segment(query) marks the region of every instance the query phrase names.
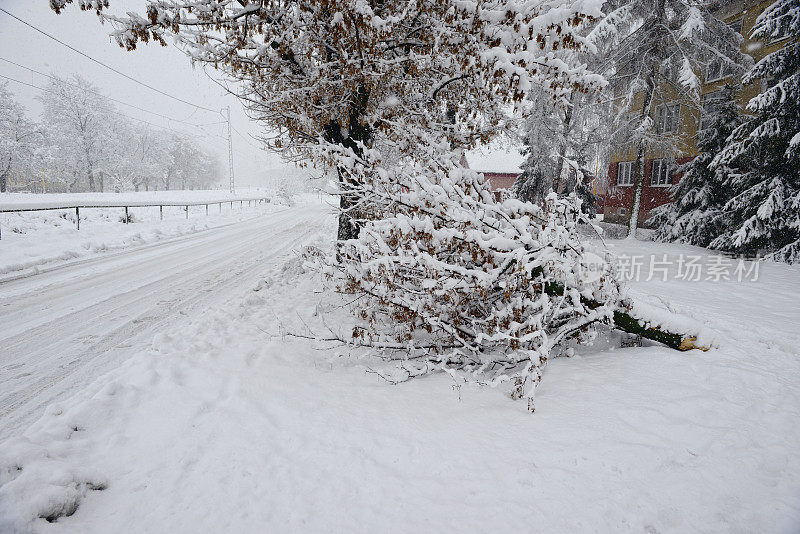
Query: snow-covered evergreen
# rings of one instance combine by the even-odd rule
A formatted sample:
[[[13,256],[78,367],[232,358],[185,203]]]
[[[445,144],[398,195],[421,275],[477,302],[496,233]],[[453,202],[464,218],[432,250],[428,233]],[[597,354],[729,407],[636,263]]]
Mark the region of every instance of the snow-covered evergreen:
[[[714,65],[732,74],[743,73],[744,57],[739,49],[740,36],[711,13],[711,4],[706,2],[689,2],[685,0],[612,0],[606,3],[606,14],[592,31],[591,38],[596,45],[606,73],[612,81],[611,88],[619,104],[616,110],[620,136],[618,143],[633,147],[636,153],[633,182],[634,194],[629,216],[628,237],[634,237],[637,229],[643,188],[645,159],[649,150],[656,150],[664,154],[675,154],[680,136],[680,108],[666,107],[681,103],[695,108],[699,107],[701,80],[698,74],[705,74]]]
[[[727,184],[731,170],[725,165],[712,166],[712,161],[723,148],[728,137],[742,121],[740,109],[736,102],[737,87],[727,86],[716,94],[714,99],[706,103],[702,112],[702,130],[698,131],[697,144],[699,155],[677,170],[683,174],[678,183],[672,186],[670,193],[672,201],[653,210],[650,222],[656,227],[655,238],[659,240],[681,242],[706,247],[731,223],[723,208],[730,196]]]
[[[525,159],[521,165],[521,172],[514,185],[514,193],[517,198],[529,202],[540,203],[554,187],[558,164],[559,139],[563,130],[563,113],[541,89],[530,92],[527,103],[526,118],[521,124],[519,136],[523,144],[522,151]]]
[[[763,81],[768,88],[749,102],[747,108],[754,116],[733,132],[724,150],[716,158],[713,165],[718,168],[728,166],[735,167],[737,172],[726,183],[731,195],[724,209],[729,213],[731,223],[727,230],[711,242],[711,247],[745,255],[765,254],[775,259],[792,263],[800,261],[800,0],[778,0],[760,15],[752,31],[752,37],[770,41],[788,39],[785,46],[763,58],[745,76],[744,83]]]

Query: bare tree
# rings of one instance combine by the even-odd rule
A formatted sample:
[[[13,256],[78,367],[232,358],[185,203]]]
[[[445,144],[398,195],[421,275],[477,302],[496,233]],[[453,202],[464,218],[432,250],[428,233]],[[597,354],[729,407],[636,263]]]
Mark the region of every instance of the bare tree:
[[[0,83],[0,192],[7,192],[9,188],[9,178],[15,166],[18,170],[29,168],[37,154],[41,139],[41,131],[38,125],[26,118],[25,109],[16,101],[5,83]]]
[[[46,87],[46,92],[39,97],[43,104],[43,121],[48,127],[48,132],[60,152],[71,152],[74,158],[72,160],[77,167],[71,170],[72,179],[69,185],[69,191],[76,190],[81,179],[84,177],[89,191],[98,191],[101,178],[97,173],[110,155],[108,148],[108,140],[112,135],[110,126],[114,119],[111,105],[90,82],[76,74],[69,81],[53,75]]]

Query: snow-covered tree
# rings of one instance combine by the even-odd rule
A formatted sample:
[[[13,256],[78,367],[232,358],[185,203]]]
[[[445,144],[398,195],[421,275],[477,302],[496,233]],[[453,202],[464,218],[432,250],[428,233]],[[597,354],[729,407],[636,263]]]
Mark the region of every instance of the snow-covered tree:
[[[38,123],[28,120],[22,107],[16,102],[6,84],[0,84],[0,190],[5,191],[9,188],[9,177],[14,176],[14,188],[38,189],[45,180],[49,191],[117,191],[147,189],[154,187],[189,189],[209,187],[218,181],[222,173],[218,158],[198,141],[198,135],[168,130],[155,130],[117,112],[112,103],[87,81],[79,77],[68,79],[51,76],[51,80],[40,98],[43,104],[42,121]]]
[[[135,163],[131,180],[131,185],[136,192],[141,189],[148,190],[156,185],[161,174],[161,162],[167,160],[168,156],[167,152],[168,138],[146,126],[139,126],[132,131],[132,158]]]
[[[610,129],[602,114],[603,108],[597,105],[598,95],[574,94],[565,107],[554,106],[551,98],[541,91],[534,91],[525,110],[525,117],[517,134],[524,144],[523,153],[526,157],[521,166],[522,172],[515,183],[514,190],[518,198],[540,204],[551,190],[566,194],[578,191],[586,202],[583,207],[589,208],[595,201],[584,181],[594,176],[597,172],[588,170],[594,163],[597,154],[607,150]],[[579,180],[576,170],[580,171],[583,179]]]
[[[641,326],[628,314],[608,261],[587,270],[581,264],[587,257],[575,233],[580,201],[549,198],[544,208],[512,198],[499,203],[481,177],[459,165],[461,150],[477,139],[491,137],[508,108],[520,103],[533,87],[545,88],[555,104],[566,105],[573,93],[601,88],[605,81],[582,66],[570,66],[555,52],[584,46],[583,23],[600,14],[599,0],[350,0],[262,2],[216,0],[147,1],[147,16],[106,17],[117,25],[116,39],[128,49],[149,38],[162,42],[172,32],[196,61],[212,63],[240,84],[239,96],[247,102],[251,113],[276,133],[271,145],[336,169],[342,200],[337,249],[323,262],[342,290],[360,296],[353,310],[360,321],[345,341],[404,351],[404,378],[438,370],[490,384],[511,382],[513,396],[531,399],[545,363],[567,340],[586,335],[595,323],[615,324],[626,316],[642,333],[688,349],[679,337]],[[105,13],[106,0],[78,0],[81,5]],[[70,0],[52,0],[57,11]]]
[[[84,178],[89,191],[102,190],[102,168],[111,155],[108,139],[114,135],[112,106],[89,81],[75,74],[69,81],[53,75],[40,98],[43,104],[43,121],[47,126],[47,132],[53,146],[57,148],[62,165],[71,163],[73,167],[65,170],[71,175],[68,189],[72,191],[82,189],[81,182]]]
[[[733,132],[725,148],[714,160],[713,167],[719,169],[729,166],[737,170],[726,183],[731,196],[724,208],[732,220],[727,230],[711,242],[711,247],[746,255],[767,254],[775,259],[795,263],[800,261],[800,2],[796,0],[777,0],[758,17],[752,31],[752,37],[765,40],[788,39],[784,47],[764,57],[745,75],[744,84],[764,80],[767,88],[748,103],[747,109],[754,116]]]
[[[712,67],[736,74],[743,72],[746,60],[738,48],[742,37],[711,13],[713,2],[686,0],[610,0],[605,6],[606,14],[593,30],[590,37],[606,67],[602,72],[607,73],[619,102],[616,112],[622,141],[635,149],[633,196],[628,227],[628,237],[636,237],[644,179],[645,158],[649,148],[673,155],[678,151],[680,120],[679,110],[670,105],[677,101],[699,109],[701,81],[700,76]]]
[[[491,136],[506,104],[520,101],[532,86],[545,86],[559,101],[575,89],[600,86],[603,80],[580,67],[570,67],[553,54],[557,50],[581,46],[585,41],[578,31],[590,17],[600,15],[600,0],[480,0],[472,3],[453,0],[349,0],[264,2],[204,0],[148,1],[145,15],[108,16],[108,0],[77,0],[82,9],[93,9],[115,24],[118,43],[132,50],[141,40],[162,42],[172,33],[195,61],[212,64],[238,83],[236,91],[254,117],[264,122],[270,133],[264,140],[292,157],[307,158],[340,172],[347,161],[324,161],[324,156],[341,154],[341,150],[324,148],[325,143],[352,150],[357,154],[387,138],[401,152],[407,153],[415,149],[396,135],[396,120],[414,121],[419,128],[446,133],[454,146],[468,146],[475,138]],[[359,201],[348,192],[358,186],[341,179],[339,239],[354,237],[358,229],[350,223],[350,213]],[[51,4],[57,12],[72,0],[52,0]]]
[[[27,119],[24,107],[17,102],[9,90],[6,83],[0,83],[0,192],[7,192],[9,188],[9,179],[13,172],[21,174],[29,174],[34,163],[34,159],[39,159],[41,143],[41,130],[37,124]]]
[[[367,151],[354,162],[353,170],[365,177],[359,192],[382,217],[364,217],[359,237],[342,243],[339,261],[330,263],[327,271],[339,281],[342,292],[360,295],[355,311],[359,320],[353,331],[353,342],[382,349],[400,366],[383,374],[388,380],[401,381],[435,371],[446,371],[458,379],[494,385],[510,383],[512,397],[525,397],[533,410],[533,395],[547,361],[570,340],[590,335],[594,323],[611,325],[620,303],[619,290],[609,263],[598,265],[596,270],[586,270],[584,249],[578,238],[579,200],[548,196],[544,207],[514,199],[495,202],[493,193],[478,173],[459,167],[446,139],[428,140],[420,143],[426,158],[385,163],[379,151]],[[447,176],[436,182],[427,177],[438,175],[443,168]],[[363,172],[364,167],[373,167],[373,172]]]
[[[529,93],[524,121],[521,126],[519,136],[523,146],[522,152],[525,159],[521,165],[521,172],[514,185],[514,192],[517,197],[528,202],[541,203],[550,191],[554,189],[559,167],[559,151],[563,137],[565,108],[553,105],[552,99],[542,90],[535,90]]]
[[[219,180],[221,174],[218,159],[209,153],[192,138],[184,134],[173,133],[163,141],[166,145],[166,150],[160,154],[160,184],[163,189],[192,189],[211,186]]]
[[[397,362],[396,368],[376,371],[394,383],[438,371],[448,372],[454,379],[495,386],[508,384],[513,398],[526,398],[532,411],[535,389],[550,358],[570,351],[569,344],[590,341],[598,326],[621,328],[667,344],[682,351],[694,348],[693,339],[651,328],[631,315],[632,303],[622,297],[614,270],[608,260],[588,253],[577,232],[578,221],[583,220],[578,197],[549,195],[542,206],[512,198],[498,202],[482,175],[458,165],[458,151],[450,152],[448,139],[426,136],[416,144],[422,157],[385,161],[380,151],[368,149],[354,159],[347,171],[361,175],[359,195],[366,200],[359,237],[341,242],[337,259],[327,259],[325,271],[337,281],[341,292],[358,296],[352,306],[357,321],[349,335],[334,332],[343,343],[380,349],[387,359]]]
[[[731,224],[724,208],[731,195],[728,181],[732,171],[725,165],[712,166],[712,162],[724,147],[727,139],[742,122],[741,111],[735,99],[740,89],[729,85],[717,92],[713,93],[714,97],[704,102],[702,112],[702,129],[698,131],[697,144],[699,155],[678,170],[684,173],[679,182],[670,189],[672,201],[653,210],[650,222],[656,227],[655,238],[659,240],[681,242],[706,247]]]

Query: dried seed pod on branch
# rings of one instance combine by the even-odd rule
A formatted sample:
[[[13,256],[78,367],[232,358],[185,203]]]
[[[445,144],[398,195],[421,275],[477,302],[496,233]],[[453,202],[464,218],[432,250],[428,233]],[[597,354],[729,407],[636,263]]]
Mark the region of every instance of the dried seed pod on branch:
[[[359,174],[362,188],[357,192],[363,203],[360,213],[376,213],[380,216],[362,218],[360,236],[340,244],[338,261],[330,261],[325,269],[337,282],[339,291],[362,296],[354,310],[359,320],[352,333],[355,343],[386,349],[389,358],[400,360],[398,367],[384,376],[395,382],[442,370],[462,379],[493,385],[511,382],[513,397],[527,397],[532,410],[534,391],[549,358],[566,340],[579,336],[591,336],[594,323],[613,324],[615,311],[620,307],[620,292],[610,264],[597,256],[587,255],[576,231],[581,202],[575,198],[548,197],[544,207],[510,198],[498,203],[481,175],[457,165],[456,154],[448,154],[446,139],[430,140],[420,144],[423,157],[392,162],[392,167],[383,167],[379,151],[364,150],[362,157],[351,152],[350,172]],[[586,257],[600,263],[587,270]],[[445,176],[436,182],[429,176]]]

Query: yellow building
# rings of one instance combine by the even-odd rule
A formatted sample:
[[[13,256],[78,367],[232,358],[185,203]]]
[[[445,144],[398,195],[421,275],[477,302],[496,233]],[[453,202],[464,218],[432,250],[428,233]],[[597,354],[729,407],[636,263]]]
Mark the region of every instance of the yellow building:
[[[696,139],[697,132],[702,129],[703,107],[707,110],[722,96],[721,90],[726,83],[730,83],[732,76],[721,61],[711,63],[705,72],[697,73],[702,81],[701,102],[697,103],[684,98],[671,86],[659,86],[659,99],[654,101],[652,117],[655,124],[656,133],[667,141],[663,146],[649,146],[645,158],[645,171],[639,219],[640,225],[644,225],[652,209],[670,201],[669,188],[680,177],[675,175],[675,167],[692,159],[698,154]],[[628,219],[633,198],[633,181],[637,146],[612,146],[608,176],[608,188],[604,196],[603,208],[604,218],[607,222],[625,223]],[[715,16],[745,37],[740,49],[756,62],[782,47],[786,41],[782,40],[767,42],[747,38],[758,17],[774,0],[740,0],[718,3],[713,12]],[[762,82],[746,85],[739,94],[738,101],[743,111],[748,101],[762,90]],[[631,113],[640,114],[643,105],[644,93],[636,94],[631,106]],[[670,150],[669,146],[676,147],[677,154]]]

